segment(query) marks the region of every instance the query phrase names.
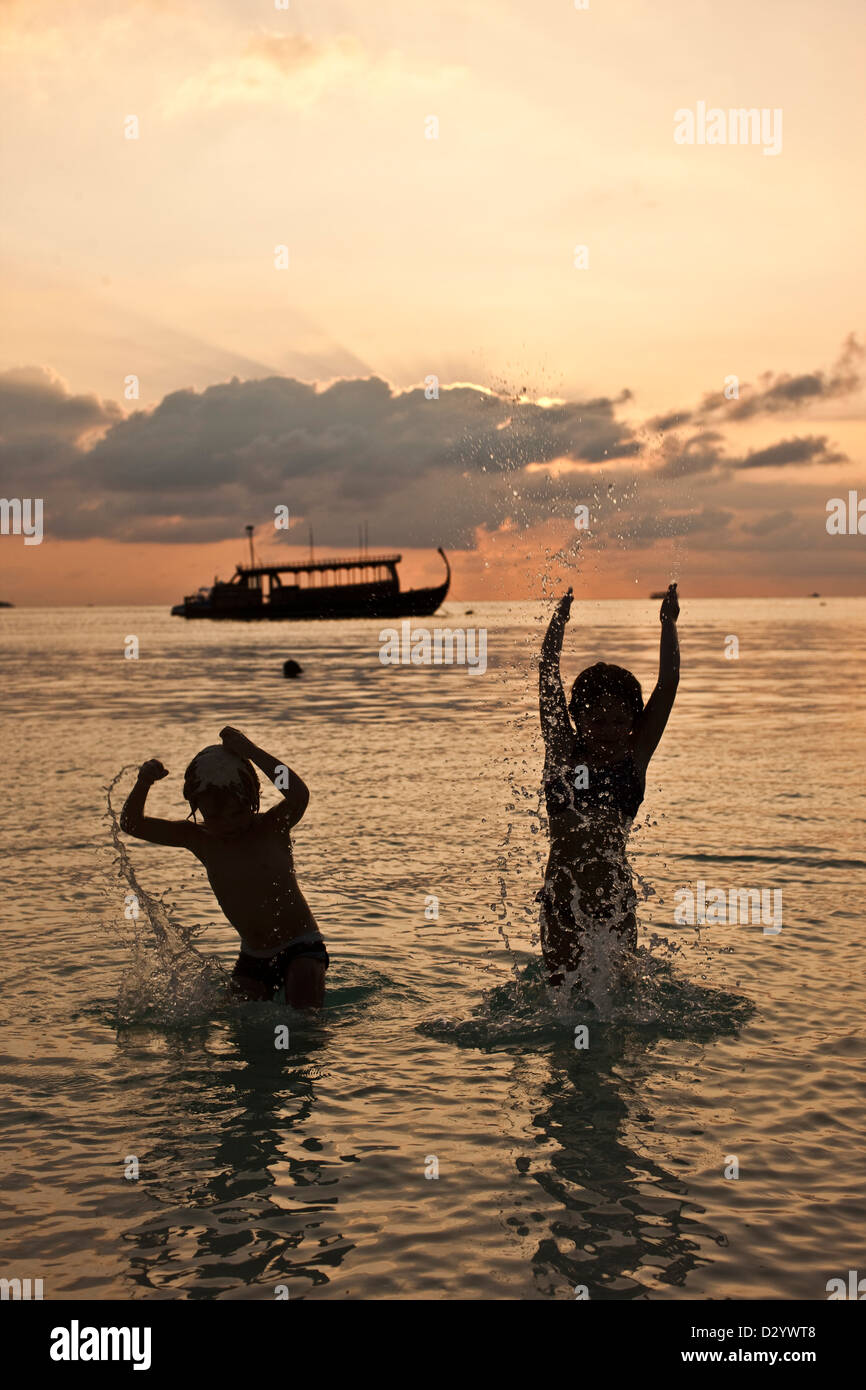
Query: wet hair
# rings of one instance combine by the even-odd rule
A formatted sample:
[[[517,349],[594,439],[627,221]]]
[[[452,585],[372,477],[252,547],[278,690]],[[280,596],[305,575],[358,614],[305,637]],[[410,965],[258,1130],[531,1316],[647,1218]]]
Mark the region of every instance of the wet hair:
[[[580,741],[580,707],[588,705],[604,705],[615,699],[623,701],[631,712],[633,725],[643,711],[644,703],[640,684],[634,675],[620,666],[599,662],[581,672],[573,684],[568,705],[569,713]]]
[[[183,794],[191,806],[191,815],[194,820],[201,795],[208,791],[217,791],[231,795],[254,814],[258,812],[260,803],[260,789],[257,775],[251,761],[231,752],[221,744],[208,746],[197,753],[188,766],[184,775]]]

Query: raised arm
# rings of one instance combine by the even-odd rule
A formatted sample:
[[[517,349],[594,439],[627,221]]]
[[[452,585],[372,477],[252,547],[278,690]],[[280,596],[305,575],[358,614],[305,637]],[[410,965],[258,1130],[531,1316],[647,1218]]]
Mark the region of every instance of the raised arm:
[[[144,812],[147,795],[154,782],[168,776],[168,772],[158,759],[150,759],[141,766],[137,780],[122,809],[120,817],[120,830],[146,841],[159,844],[192,849],[193,843],[199,832],[197,827],[188,821],[173,821],[145,816]]]
[[[565,627],[569,617],[573,594],[571,587],[554,610],[543,642],[539,668],[539,702],[542,731],[545,744],[547,766],[561,766],[567,762],[571,749],[573,734],[560,673],[560,657]]]
[[[671,584],[662,603],[660,613],[661,628],[659,670],[658,680],[636,726],[634,740],[635,759],[645,770],[662,736],[673,706],[679,681],[680,657],[676,623],[679,615],[679,605],[676,584]]]
[[[249,759],[262,771],[281,793],[283,801],[263,814],[266,820],[290,828],[300,821],[308,805],[310,793],[302,778],[285,763],[257,746],[238,730],[226,725],[220,732],[220,737],[225,747],[241,756]]]

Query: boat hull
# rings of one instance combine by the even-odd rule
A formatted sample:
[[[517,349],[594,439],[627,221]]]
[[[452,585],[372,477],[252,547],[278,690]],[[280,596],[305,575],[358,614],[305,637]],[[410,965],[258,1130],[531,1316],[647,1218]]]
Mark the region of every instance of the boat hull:
[[[248,608],[238,605],[222,608],[218,603],[187,601],[172,608],[172,615],[193,619],[229,621],[305,621],[336,619],[391,619],[432,615],[445,599],[449,586],[448,582],[439,586],[389,594],[341,594],[337,588],[332,594],[321,590],[302,591],[291,604],[264,602]]]

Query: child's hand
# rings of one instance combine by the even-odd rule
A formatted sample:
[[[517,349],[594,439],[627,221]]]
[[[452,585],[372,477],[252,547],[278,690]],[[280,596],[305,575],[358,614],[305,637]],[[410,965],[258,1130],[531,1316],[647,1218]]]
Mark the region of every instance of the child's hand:
[[[669,586],[666,594],[662,602],[660,612],[660,621],[664,623],[665,621],[676,623],[679,615],[679,605],[677,591],[677,584],[674,583]]]
[[[141,765],[138,776],[140,780],[151,784],[168,776],[168,771],[158,759],[150,759]]]
[[[225,726],[220,732],[219,736],[225,748],[241,757],[248,757],[250,750],[253,746],[250,740],[238,730],[230,726]]]
[[[569,620],[571,606],[573,598],[573,590],[569,586],[568,592],[560,599],[557,611],[564,621]]]

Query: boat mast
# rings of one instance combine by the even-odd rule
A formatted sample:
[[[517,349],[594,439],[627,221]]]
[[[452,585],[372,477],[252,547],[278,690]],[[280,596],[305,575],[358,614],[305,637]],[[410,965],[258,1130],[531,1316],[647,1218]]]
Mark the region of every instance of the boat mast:
[[[250,569],[256,569],[256,559],[253,541],[254,526],[249,524],[245,528],[248,539],[250,554]],[[264,590],[263,579],[260,575],[251,574],[248,578],[247,583],[250,588]]]

